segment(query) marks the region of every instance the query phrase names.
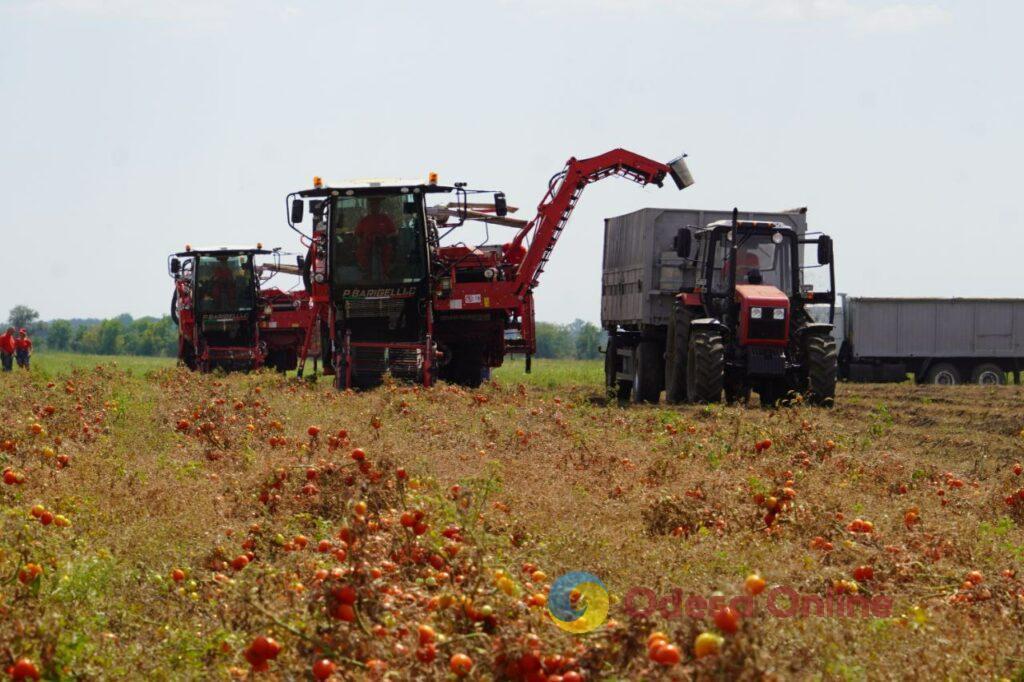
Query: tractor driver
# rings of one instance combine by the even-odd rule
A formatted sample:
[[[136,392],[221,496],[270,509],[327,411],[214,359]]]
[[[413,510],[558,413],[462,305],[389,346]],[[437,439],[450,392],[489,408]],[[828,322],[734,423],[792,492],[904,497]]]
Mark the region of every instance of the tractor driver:
[[[763,283],[763,276],[760,270],[760,259],[757,254],[752,250],[744,249],[737,254],[737,269],[736,273],[737,283],[744,282],[755,285]],[[722,264],[720,272],[721,281],[724,283],[728,276],[728,269],[730,265],[728,254]]]
[[[397,229],[391,218],[381,211],[383,200],[379,197],[370,197],[368,201],[368,214],[362,218],[356,226],[355,233],[358,241],[356,251],[356,258],[360,268],[365,274],[372,277],[374,251],[379,254],[380,262],[380,272],[382,276],[390,270],[393,256],[393,249],[392,238],[397,235]]]

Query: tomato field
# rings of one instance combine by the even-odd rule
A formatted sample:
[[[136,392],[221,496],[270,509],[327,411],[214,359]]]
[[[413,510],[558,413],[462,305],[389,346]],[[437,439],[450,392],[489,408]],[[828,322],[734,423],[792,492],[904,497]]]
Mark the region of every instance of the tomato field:
[[[563,368],[526,383],[518,368],[504,370],[478,391],[443,385],[428,390],[397,384],[358,394],[271,374],[204,376],[171,367],[133,372],[109,364],[0,375],[0,664],[11,679],[175,678],[204,679],[743,679],[1011,678],[1024,672],[1024,474],[1024,392],[1019,388],[841,385],[835,409],[615,405],[603,396],[594,367]],[[588,571],[607,586],[610,610],[598,628],[577,635],[556,627],[547,607],[553,581],[569,571]],[[854,599],[880,607],[854,615],[818,612],[813,605]],[[804,610],[765,603],[778,591],[813,606]],[[582,613],[591,597],[569,596]]]

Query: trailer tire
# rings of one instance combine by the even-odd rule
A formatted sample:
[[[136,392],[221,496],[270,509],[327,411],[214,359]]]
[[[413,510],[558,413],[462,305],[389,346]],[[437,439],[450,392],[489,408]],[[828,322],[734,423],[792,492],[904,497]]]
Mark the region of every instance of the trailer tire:
[[[1002,385],[1006,383],[1006,373],[1002,368],[995,364],[991,363],[984,363],[975,367],[972,372],[971,382],[980,385]]]
[[[662,388],[661,383],[664,371],[660,362],[662,355],[659,344],[655,341],[640,341],[634,349],[634,378],[632,384],[631,398],[634,403],[658,403]]]
[[[835,340],[830,336],[822,334],[810,334],[805,341],[808,376],[807,397],[810,404],[831,407],[834,403],[837,376],[838,372],[838,357]]]
[[[689,336],[691,317],[683,306],[676,304],[671,313],[666,336],[665,359],[665,384],[666,402],[670,404],[677,404],[687,401],[687,388],[686,377]]]
[[[959,371],[953,364],[947,363],[938,363],[930,368],[927,373],[925,379],[925,383],[940,385],[958,385],[963,383],[962,377]]]
[[[689,338],[687,361],[687,397],[690,402],[703,403],[720,402],[724,383],[725,349],[721,335],[717,330],[701,329],[692,333]]]

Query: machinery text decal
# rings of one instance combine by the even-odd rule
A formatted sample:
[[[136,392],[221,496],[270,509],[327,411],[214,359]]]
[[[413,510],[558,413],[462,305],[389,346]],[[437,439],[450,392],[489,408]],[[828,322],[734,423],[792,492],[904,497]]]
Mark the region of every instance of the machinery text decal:
[[[602,580],[591,573],[575,571],[561,576],[552,584],[547,603],[549,614],[553,623],[561,629],[578,634],[589,632],[600,626],[607,619],[609,608],[609,594]]]
[[[416,292],[415,287],[393,287],[389,288],[366,289],[360,288],[346,289],[343,293],[344,298],[366,299],[369,298],[408,298],[414,296]]]

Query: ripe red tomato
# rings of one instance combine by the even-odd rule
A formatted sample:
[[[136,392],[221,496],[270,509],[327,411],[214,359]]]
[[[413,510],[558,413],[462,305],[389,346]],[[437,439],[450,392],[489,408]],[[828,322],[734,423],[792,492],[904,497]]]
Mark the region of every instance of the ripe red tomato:
[[[17,682],[30,679],[35,680],[40,680],[40,674],[38,669],[30,659],[24,657],[18,659],[10,669],[11,680]]]
[[[246,567],[249,562],[249,558],[245,555],[238,555],[232,560],[231,565],[234,570],[240,571]]]
[[[873,580],[874,575],[872,566],[864,565],[854,569],[853,574],[854,579],[859,582],[864,582]]]
[[[473,666],[472,658],[462,653],[457,653],[452,656],[450,660],[450,668],[451,672],[460,677],[467,675],[471,670]]]
[[[434,629],[430,625],[424,624],[420,624],[418,627],[418,638],[421,645],[429,644],[434,642],[436,637]]]
[[[184,580],[186,576],[185,572],[179,568],[174,568],[171,573],[171,577],[174,582],[180,582]]]
[[[425,664],[431,664],[436,658],[436,646],[432,643],[420,647],[416,652],[416,656],[418,660]]]
[[[727,634],[733,634],[738,631],[739,623],[739,613],[733,607],[727,606],[715,611],[713,615],[713,620],[716,627],[723,632]]]
[[[678,647],[672,644],[662,644],[649,650],[649,655],[652,661],[664,666],[673,666],[677,664],[681,661],[681,653]]]
[[[336,672],[337,666],[334,662],[325,658],[324,659],[320,659],[315,662],[312,669],[313,676],[318,680],[325,680],[331,677]]]
[[[318,436],[320,432],[320,428],[314,425],[310,425],[307,430],[307,434],[312,438],[314,438]]]
[[[361,448],[355,448],[351,454],[351,459],[358,461],[365,461],[366,457],[365,451]]]

